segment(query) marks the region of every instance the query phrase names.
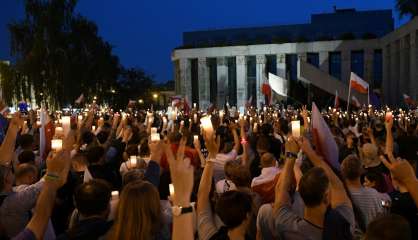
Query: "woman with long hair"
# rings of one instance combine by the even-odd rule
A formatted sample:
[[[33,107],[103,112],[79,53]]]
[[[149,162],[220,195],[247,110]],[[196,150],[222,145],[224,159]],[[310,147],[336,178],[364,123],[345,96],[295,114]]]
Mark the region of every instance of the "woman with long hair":
[[[160,203],[160,199],[158,191],[151,183],[144,181],[136,181],[126,185],[121,193],[118,210],[114,224],[108,235],[108,239],[169,239],[169,232],[163,221]]]

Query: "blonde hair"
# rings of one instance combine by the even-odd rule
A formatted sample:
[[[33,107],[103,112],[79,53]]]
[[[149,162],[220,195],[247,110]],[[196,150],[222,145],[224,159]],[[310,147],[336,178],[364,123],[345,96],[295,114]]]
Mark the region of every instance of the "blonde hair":
[[[162,217],[159,194],[156,188],[150,183],[143,181],[136,181],[126,185],[122,191],[115,221],[113,226],[109,234],[108,239],[122,240],[129,239],[152,239],[157,235],[162,225]]]

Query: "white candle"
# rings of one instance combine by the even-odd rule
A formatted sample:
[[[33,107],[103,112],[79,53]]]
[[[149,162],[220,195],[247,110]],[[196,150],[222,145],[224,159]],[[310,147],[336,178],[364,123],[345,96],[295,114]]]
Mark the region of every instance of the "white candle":
[[[95,132],[96,128],[97,127],[93,125],[92,127],[92,131]]]
[[[82,121],[83,117],[82,115],[78,115],[78,121]]]
[[[61,150],[62,148],[62,140],[60,139],[52,139],[51,142],[51,146],[52,150],[57,151]]]
[[[196,108],[197,104],[195,103],[193,103],[193,108]]]
[[[119,198],[119,191],[113,191],[112,190],[111,195],[112,200],[115,200]]]
[[[173,197],[175,192],[174,185],[173,184],[169,184],[169,188],[170,196]]]
[[[202,126],[205,132],[210,136],[212,136],[213,130],[212,121],[211,123],[211,118],[210,116],[206,116],[200,119],[201,123]]]
[[[152,127],[151,130],[151,134],[153,134],[157,133],[157,128],[156,127]]]
[[[219,117],[222,119],[224,116],[224,111],[222,110],[220,111],[219,112]]]
[[[392,119],[392,112],[388,111],[390,112],[386,112],[385,120],[388,122]]]
[[[39,120],[37,121],[36,122],[37,126],[41,126],[41,121]]]
[[[70,130],[71,118],[70,116],[63,116],[61,119],[61,121],[64,133],[64,136],[68,136],[67,135]]]
[[[160,141],[160,134],[156,133],[152,133],[151,136],[151,140],[152,142],[156,141]]]
[[[197,120],[197,114],[195,113],[193,117],[194,117],[194,121],[196,124]]]
[[[199,139],[198,135],[194,135],[194,141],[198,141]]]
[[[131,167],[136,167],[137,161],[137,157],[135,156],[130,156],[130,163]]]
[[[291,122],[292,132],[292,136],[297,138],[300,137],[300,121],[296,120],[298,121],[293,121]]]

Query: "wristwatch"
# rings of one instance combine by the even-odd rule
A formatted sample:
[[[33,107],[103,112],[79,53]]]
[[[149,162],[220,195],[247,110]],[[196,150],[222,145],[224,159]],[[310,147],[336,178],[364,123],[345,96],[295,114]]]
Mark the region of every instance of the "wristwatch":
[[[295,159],[299,156],[297,154],[290,152],[286,152],[285,156],[287,157],[285,158],[293,158]]]
[[[193,206],[186,207],[178,206],[172,206],[172,212],[173,216],[181,216],[183,214],[189,213],[193,212]]]

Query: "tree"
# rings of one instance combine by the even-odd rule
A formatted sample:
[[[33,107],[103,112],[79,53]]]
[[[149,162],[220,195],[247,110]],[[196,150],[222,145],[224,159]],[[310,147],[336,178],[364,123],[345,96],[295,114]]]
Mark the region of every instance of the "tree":
[[[397,0],[396,7],[399,12],[401,17],[405,16],[409,16],[413,17],[418,16],[418,1],[416,0]]]
[[[103,98],[111,95],[108,90],[115,86],[119,71],[119,59],[112,54],[112,46],[99,36],[96,24],[74,12],[78,0],[25,0],[25,19],[9,24],[9,30],[11,34],[11,52],[17,62],[9,66],[2,65],[0,69],[2,76],[2,87],[5,94],[4,99],[8,104],[20,99],[33,100],[38,104],[45,101],[50,107],[57,107],[73,103],[74,99],[82,93],[89,95],[96,95]]]

